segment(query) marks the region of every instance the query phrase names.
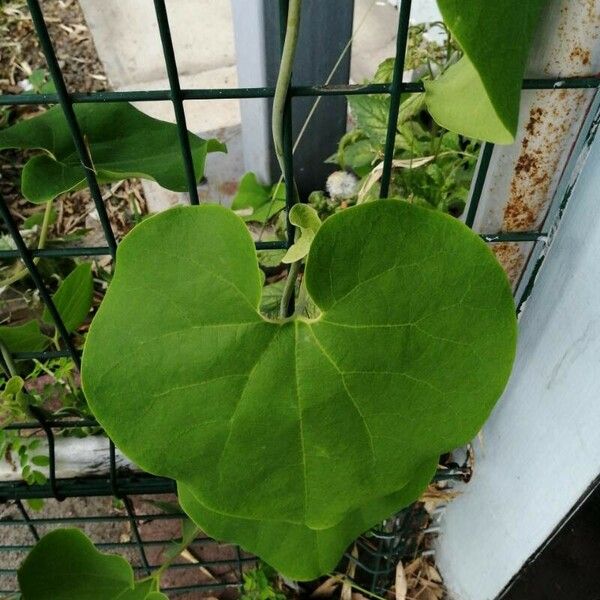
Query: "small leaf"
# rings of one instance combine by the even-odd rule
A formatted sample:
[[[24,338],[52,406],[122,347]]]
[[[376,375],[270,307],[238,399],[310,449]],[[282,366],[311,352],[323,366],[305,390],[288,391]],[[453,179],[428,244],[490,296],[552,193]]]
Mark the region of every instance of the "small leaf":
[[[8,379],[5,385],[3,390],[1,392],[1,396],[5,398],[10,397],[15,397],[23,390],[24,386],[24,380],[19,376],[13,376]]]
[[[365,132],[373,143],[384,144],[387,136],[389,108],[390,102],[386,96],[380,95],[354,95],[348,97],[348,101],[352,115],[356,121],[359,128]]]
[[[425,82],[427,105],[434,119],[445,128],[471,137],[501,144],[512,143],[517,130],[522,81],[531,44],[545,0],[499,0],[492,2],[485,0],[437,0],[444,20],[464,52],[463,58],[434,81]]]
[[[300,237],[288,250],[282,260],[283,263],[291,264],[300,260],[307,256],[310,250],[310,246],[321,226],[321,221],[316,210],[309,205],[305,204],[295,204],[290,211],[289,218],[291,223],[300,229]]]
[[[29,498],[31,499],[26,499],[26,501],[29,507],[30,508],[35,511],[39,511],[43,509],[44,507],[44,499],[34,498]]]
[[[74,108],[82,131],[88,144],[99,183],[108,183],[131,177],[138,177],[155,180],[158,184],[170,190],[182,192],[187,191],[187,182],[176,125],[151,118],[127,103],[102,103],[98,104],[76,104]],[[61,108],[57,106],[34,118],[21,121],[11,127],[0,131],[0,149],[13,148],[43,150],[44,154],[33,157],[25,165],[22,175],[22,190],[27,199],[35,203],[42,203],[53,199],[62,193],[86,187],[87,181]],[[197,181],[203,177],[205,159],[208,152],[225,151],[225,146],[214,140],[204,140],[190,133],[189,137]]]
[[[268,316],[275,316],[278,312],[285,286],[285,280],[281,280],[263,287],[260,308],[260,312]]]
[[[44,214],[42,210],[42,212],[37,212],[33,214],[29,217],[23,222],[23,229],[30,229],[36,226],[41,226],[44,218]],[[51,226],[53,224],[56,222],[57,216],[56,210],[51,209],[51,214],[49,222]]]
[[[285,208],[285,186],[281,185],[267,186],[260,184],[255,174],[251,172],[247,172],[244,176],[241,181],[237,192],[232,203],[232,209],[237,212],[246,221],[260,222],[263,223]]]
[[[124,591],[134,587],[132,567],[122,557],[100,553],[86,536],[79,529],[58,529],[47,534],[35,545],[18,570],[18,580],[24,600],[112,600]]]
[[[51,341],[48,337],[42,334],[38,322],[33,320],[18,326],[0,326],[0,339],[10,353],[32,351],[40,351],[46,348]]]
[[[52,298],[68,332],[73,332],[84,322],[88,315],[92,305],[93,286],[92,273],[92,265],[89,263],[84,263],[77,266],[64,280]],[[43,321],[51,325],[55,324],[48,309],[45,308],[43,314]]]
[[[32,457],[31,461],[34,465],[42,467],[48,466],[50,462],[49,457],[46,455],[38,455],[33,457]]]

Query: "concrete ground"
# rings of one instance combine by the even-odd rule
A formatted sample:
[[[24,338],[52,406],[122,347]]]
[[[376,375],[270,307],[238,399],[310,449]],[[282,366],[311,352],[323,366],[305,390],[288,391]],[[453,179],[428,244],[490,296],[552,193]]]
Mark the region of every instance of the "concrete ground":
[[[103,0],[79,0],[112,88],[119,90],[141,90],[168,89],[168,84],[156,18],[148,0]],[[236,57],[231,4],[229,0],[172,0],[166,3],[182,86],[186,88],[237,87]],[[186,115],[189,129],[204,137],[213,136],[228,140],[229,156],[211,156],[206,169],[210,176],[209,183],[200,188],[201,197],[226,203],[235,191],[235,183],[244,173],[241,143],[239,100],[186,101]],[[374,0],[356,0],[355,30],[352,48],[352,81],[361,82],[370,78],[381,61],[394,55],[398,11],[389,2]],[[145,182],[144,186],[150,209],[156,211],[186,200],[186,196],[165,191],[154,184]],[[169,102],[139,102],[138,107],[156,118],[174,121],[173,109]],[[436,19],[435,0],[418,2],[413,10],[415,21]]]

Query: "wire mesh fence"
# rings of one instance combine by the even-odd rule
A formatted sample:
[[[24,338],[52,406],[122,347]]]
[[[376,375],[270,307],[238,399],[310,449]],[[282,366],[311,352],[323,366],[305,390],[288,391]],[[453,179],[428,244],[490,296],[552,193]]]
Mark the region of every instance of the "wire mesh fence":
[[[173,104],[191,204],[198,204],[199,200],[183,101],[222,99],[272,98],[275,90],[270,87],[223,89],[181,89],[165,0],[153,0],[169,83],[169,90],[82,93],[68,89],[38,0],[26,0],[56,92],[0,95],[0,106],[39,105],[61,105],[104,233],[104,244],[91,247],[67,246],[40,250],[28,247],[4,198],[0,197],[0,214],[15,246],[15,250],[0,250],[0,259],[22,259],[41,298],[51,315],[61,340],[60,349],[51,351],[28,351],[13,353],[11,360],[22,361],[69,357],[80,367],[81,349],[76,347],[53,301],[51,292],[34,259],[40,257],[50,259],[109,256],[116,259],[117,241],[110,222],[88,148],[74,108],[79,103],[132,102],[165,101]],[[52,420],[35,408],[31,411],[36,420],[28,423],[13,423],[7,429],[22,432],[43,431],[48,443],[49,462],[47,483],[30,485],[20,481],[0,481],[0,501],[15,500],[14,513],[0,521],[0,529],[19,527],[28,538],[16,546],[0,546],[1,556],[11,555],[14,565],[0,568],[0,577],[13,581],[17,562],[47,528],[68,524],[78,525],[128,523],[131,536],[129,541],[98,541],[98,547],[137,551],[135,568],[143,572],[153,565],[147,556],[153,548],[166,544],[169,540],[145,539],[139,524],[179,521],[182,515],[148,514],[139,508],[141,502],[131,499],[142,495],[173,494],[176,486],[171,480],[118,468],[114,444],[110,443],[107,459],[108,475],[58,479],[56,466],[55,438],[72,429],[98,426],[93,420],[71,419]],[[390,107],[379,197],[387,198],[392,174],[398,114],[402,96],[423,92],[423,83],[403,81],[412,1],[402,0],[399,13],[396,58],[392,84],[332,85],[290,86],[284,124],[285,181],[288,212],[295,198],[293,183],[294,163],[291,121],[294,98],[380,94],[389,95]],[[398,558],[408,551],[414,519],[413,509],[407,509],[358,541],[359,558],[348,555],[345,560],[355,560],[358,565],[356,576],[369,590],[381,592],[386,586]],[[198,564],[209,573],[204,579],[184,586],[173,585],[166,591],[182,592],[240,585],[244,566],[253,565],[256,560],[231,546],[226,557],[205,559],[199,554],[194,562],[174,565],[172,569],[181,575],[187,569],[199,571]],[[32,517],[21,501],[30,498],[53,498],[57,500],[89,496],[113,496],[122,500],[122,514],[89,516],[80,520],[66,517]],[[483,145],[466,217],[467,226],[474,223],[494,147],[488,143]],[[481,236],[489,243],[543,241],[548,233],[544,231],[520,231]],[[596,89],[600,83],[597,77],[560,79],[560,89]],[[294,227],[288,223],[286,240],[256,242],[257,250],[278,250],[288,248],[294,243]],[[557,90],[558,79],[530,79],[523,82],[524,89]],[[287,13],[287,0],[279,0],[282,37]],[[199,547],[217,545],[212,539],[200,538],[194,544]],[[218,567],[226,573],[218,580],[210,577],[211,569]],[[1,586],[0,594],[16,590],[14,581]]]

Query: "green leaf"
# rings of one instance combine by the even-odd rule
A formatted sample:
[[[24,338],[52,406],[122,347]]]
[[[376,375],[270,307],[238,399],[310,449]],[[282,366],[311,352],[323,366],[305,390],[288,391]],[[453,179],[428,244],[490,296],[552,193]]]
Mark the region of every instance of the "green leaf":
[[[32,457],[31,461],[34,465],[44,467],[49,465],[49,457],[46,455],[40,455]]]
[[[352,511],[338,524],[331,528],[316,530],[304,526],[284,522],[244,519],[208,509],[197,499],[189,488],[180,483],[178,487],[178,495],[183,508],[203,532],[216,539],[241,545],[246,551],[257,555],[287,577],[296,580],[311,580],[331,571],[335,568],[348,546],[360,535],[378,523],[416,500],[432,479],[437,466],[437,459],[432,459],[426,464],[418,467],[416,477],[401,490],[385,497],[371,501],[368,505]]]
[[[44,211],[33,213],[30,217],[28,217],[23,223],[23,229],[30,229],[36,226],[41,226],[44,218]],[[55,211],[52,207],[51,211],[51,215],[49,221],[50,226],[55,223],[57,218],[56,209]]]
[[[236,194],[232,202],[232,209],[239,212],[244,220],[264,223],[285,208],[285,186],[281,185],[267,186],[260,184],[255,174],[251,172],[247,172],[241,180]]]
[[[159,185],[174,191],[184,192],[188,188],[176,125],[151,118],[127,103],[101,103],[97,104],[76,104],[75,111],[81,128],[89,147],[99,183],[108,183],[131,177],[138,177],[155,180]],[[22,175],[22,191],[26,198],[35,203],[42,203],[53,199],[65,192],[86,187],[86,179],[72,140],[62,109],[57,106],[34,118],[21,121],[9,128],[0,131],[0,148],[39,149],[46,153],[31,158],[25,165]],[[190,133],[189,137],[197,181],[203,177],[205,159],[208,152],[225,151],[225,146],[214,140],[206,141]]]
[[[92,304],[93,287],[92,272],[92,265],[89,263],[84,263],[77,266],[64,280],[56,292],[52,297],[58,311],[68,332],[73,332],[84,322],[90,311]],[[43,321],[51,325],[55,325],[49,310],[45,307],[43,314]]]
[[[34,498],[29,498],[31,499],[26,499],[26,501],[30,509],[34,511],[39,511],[43,509],[44,507],[44,499]]]
[[[38,322],[33,320],[18,326],[0,326],[0,340],[7,348],[10,353],[32,351],[40,351],[47,347],[51,340],[41,332]]]
[[[385,144],[390,102],[388,97],[381,95],[354,95],[347,98],[352,114],[359,128],[364,131],[373,142],[381,145]]]
[[[292,224],[300,229],[300,237],[288,250],[281,261],[288,264],[299,261],[308,255],[312,242],[321,226],[321,221],[316,210],[309,205],[305,204],[296,204],[290,209],[289,219]]]
[[[18,578],[23,600],[112,600],[125,590],[133,587],[133,570],[126,560],[119,556],[100,553],[86,536],[79,529],[58,529],[45,535],[30,552],[18,570]]]
[[[169,600],[167,596],[164,594],[160,592],[152,592],[144,599],[147,600]]]
[[[19,376],[13,376],[8,379],[3,389],[0,393],[2,398],[12,396],[12,397],[16,396],[23,390],[24,386],[24,380]]]
[[[285,286],[285,279],[283,279],[263,287],[261,302],[260,307],[260,312],[268,316],[275,316],[278,312]]]
[[[340,166],[351,169],[360,176],[364,176],[370,172],[378,155],[369,140],[361,140],[344,148],[343,161]]]
[[[394,58],[388,58],[381,62],[378,67],[376,72],[373,78],[373,83],[379,83],[383,84],[388,83],[392,83],[393,79],[395,60]]]
[[[82,379],[89,405],[106,432],[129,458],[151,473],[169,476],[188,487],[205,507],[243,518],[284,521],[319,529],[334,527],[352,511],[405,487],[421,464],[469,441],[477,433],[505,387],[514,359],[516,332],[514,305],[507,277],[487,245],[463,224],[444,214],[389,199],[348,209],[325,220],[312,244],[305,271],[306,289],[321,311],[319,318],[267,321],[258,312],[262,283],[252,240],[241,219],[220,206],[178,207],[150,218],[134,229],[119,246],[116,273],[86,339]]]
[[[532,40],[542,7],[546,4],[545,0],[500,0],[493,2],[486,0],[437,0],[445,22],[464,51],[464,57],[436,80],[425,83],[428,108],[435,120],[445,128],[471,137],[501,144],[512,143],[517,130],[522,81]]]

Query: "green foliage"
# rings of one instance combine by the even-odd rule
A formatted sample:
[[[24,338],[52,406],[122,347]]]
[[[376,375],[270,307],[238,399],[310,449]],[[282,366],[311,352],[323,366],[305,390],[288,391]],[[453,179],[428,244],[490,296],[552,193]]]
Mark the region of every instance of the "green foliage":
[[[276,590],[273,585],[273,581],[277,575],[266,564],[243,574],[243,583],[240,596],[240,600],[285,600],[286,595]]]
[[[43,350],[49,344],[51,340],[41,332],[39,322],[32,320],[18,326],[0,326],[0,342],[12,353],[19,352]]]
[[[240,214],[243,219],[248,222],[257,222],[264,223],[280,212],[285,208],[285,186],[282,184],[275,184],[272,186],[263,185],[259,183],[255,174],[251,172],[245,174],[240,182],[238,190],[232,202],[232,209]]]
[[[47,467],[49,463],[48,455],[40,454],[41,439],[37,437],[24,438],[20,437],[19,432],[12,430],[0,430],[0,451],[2,456],[6,457],[11,456],[13,461],[17,458],[23,480],[30,485],[38,484],[43,485],[47,479],[44,473],[35,467]]]
[[[281,322],[265,321],[258,312],[262,281],[252,241],[242,221],[220,206],[179,207],[144,221],[120,244],[115,277],[87,337],[83,360],[83,386],[92,410],[118,447],[145,470],[178,479],[206,509],[240,519],[279,521],[319,530],[335,527],[352,513],[404,488],[438,455],[468,441],[478,431],[506,384],[514,355],[516,327],[511,290],[503,271],[486,245],[461,223],[442,214],[390,200],[349,209],[325,221],[312,243],[305,274],[307,291],[323,314],[316,320],[297,318]],[[273,376],[291,366],[294,371],[287,377]],[[145,260],[151,250],[156,258],[151,265]]]
[[[99,104],[79,104],[75,106],[76,115],[90,150],[97,178],[100,183],[108,183],[131,177],[140,177],[154,180],[162,186],[175,191],[186,191],[187,184],[176,125],[153,119],[126,103],[103,103]],[[55,107],[38,116],[21,122],[0,131],[0,148],[41,149],[43,154],[35,156],[26,163],[22,175],[22,191],[26,198],[35,203],[47,202],[68,191],[80,189],[86,186],[86,180],[61,107]],[[204,140],[194,135],[188,134],[198,181],[203,177],[205,157],[208,152],[225,151],[225,147],[215,140]]]
[[[517,131],[521,86],[529,51],[542,7],[546,4],[545,0],[499,0],[492,2],[481,0],[466,3],[462,0],[437,0],[446,25],[460,44],[465,56],[457,63],[446,70],[439,79],[426,83],[428,108],[436,121],[445,128],[468,136],[501,144],[511,144]]]
[[[479,143],[441,128],[432,120],[427,110],[424,94],[409,94],[402,97],[397,127],[394,159],[403,162],[402,168],[393,168],[389,195],[425,207],[432,208],[457,216],[461,215],[466,204],[477,159]],[[362,178],[357,198],[349,203],[373,200],[379,196],[378,176],[373,179],[383,160],[390,98],[384,95],[352,96],[348,99],[357,127],[341,138],[336,155],[332,158],[341,168],[352,171]],[[311,198],[311,203],[323,218],[337,210],[339,203],[332,199],[325,203],[322,198]],[[393,58],[381,64],[374,78],[374,82],[388,82],[393,68]]]
[[[265,316],[274,318],[278,315],[279,308],[285,285],[285,281],[284,279],[268,284],[263,287],[260,308],[260,312]]]
[[[301,231],[299,237],[296,241],[288,250],[284,257],[282,258],[282,262],[289,264],[301,260],[308,255],[312,242],[321,226],[321,221],[316,210],[310,206],[305,204],[296,204],[291,209],[289,215],[289,221]]]
[[[84,263],[77,266],[64,280],[52,298],[68,332],[73,332],[84,322],[88,315],[92,305],[93,282],[92,277],[92,264]],[[42,317],[43,321],[50,325],[55,325],[48,308],[45,308]]]
[[[24,388],[24,380],[15,374],[7,379],[3,388],[0,392],[0,427],[4,427],[10,423],[17,421],[27,415],[28,400]],[[0,456],[4,455],[0,452]]]
[[[23,600],[168,600],[166,596],[158,591],[158,573],[147,579],[134,582],[133,569],[123,557],[99,552],[88,538],[78,529],[58,529],[47,534],[36,544],[18,570],[18,578]]]

